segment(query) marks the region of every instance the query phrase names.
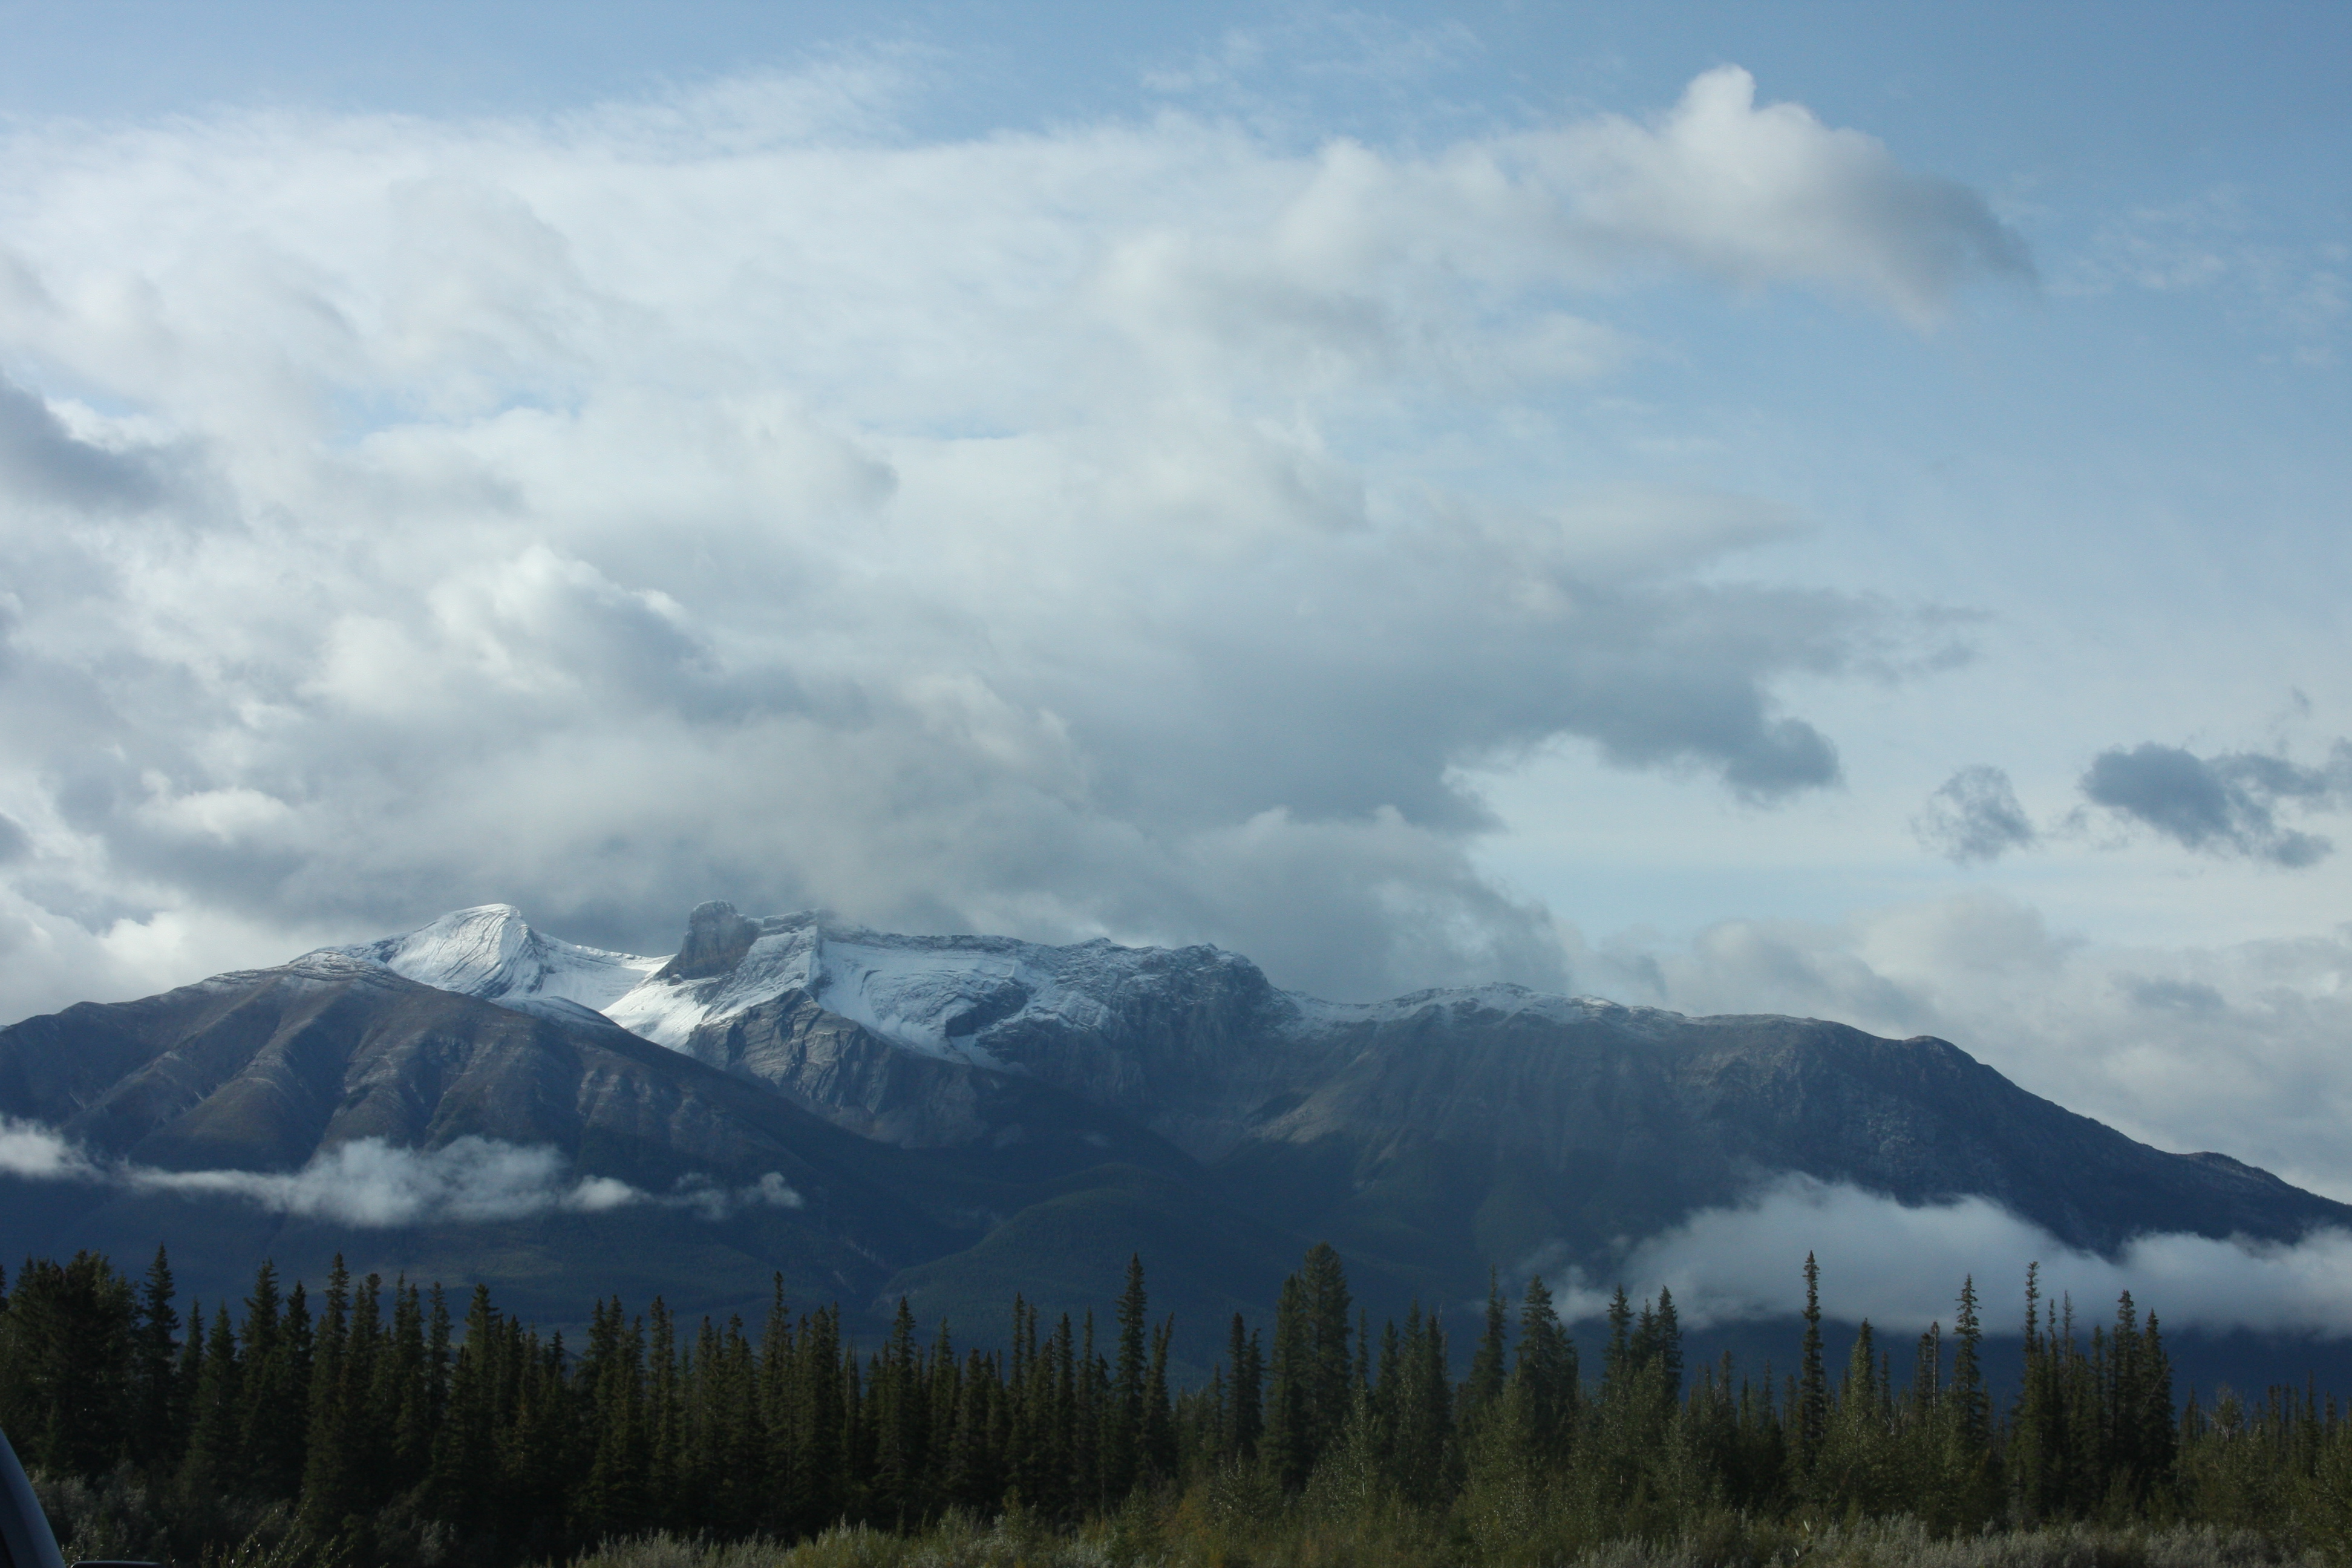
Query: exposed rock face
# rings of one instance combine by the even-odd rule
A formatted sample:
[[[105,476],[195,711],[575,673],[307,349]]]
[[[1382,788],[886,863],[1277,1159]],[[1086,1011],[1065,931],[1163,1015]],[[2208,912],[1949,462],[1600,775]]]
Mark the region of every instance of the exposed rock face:
[[[709,900],[690,910],[687,938],[677,952],[653,976],[656,980],[675,982],[707,978],[730,973],[738,966],[761,931],[760,923],[741,917],[731,903]]]

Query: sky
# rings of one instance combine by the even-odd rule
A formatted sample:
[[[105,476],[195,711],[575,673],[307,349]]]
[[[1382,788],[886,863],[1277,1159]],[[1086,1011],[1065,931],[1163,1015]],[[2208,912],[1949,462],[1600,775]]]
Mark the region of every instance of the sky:
[[[2352,580],[2352,117],[2340,89],[2352,18],[2341,6],[1324,6],[0,5],[0,1015],[132,996],[499,900],[572,941],[665,952],[702,899],[907,929],[1227,946],[1285,985],[1350,1000],[1494,978],[1693,1012],[1789,1011],[1952,1040],[2028,1088],[2170,1150],[2219,1149],[2352,1200],[2352,681],[2342,592]]]

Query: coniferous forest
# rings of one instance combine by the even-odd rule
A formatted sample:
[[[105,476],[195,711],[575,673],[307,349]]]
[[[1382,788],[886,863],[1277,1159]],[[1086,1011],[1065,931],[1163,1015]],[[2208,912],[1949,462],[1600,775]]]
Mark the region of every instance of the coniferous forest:
[[[1612,1300],[1598,1366],[1584,1365],[1540,1279],[1514,1303],[1492,1293],[1475,1344],[1454,1347],[1434,1312],[1373,1326],[1353,1305],[1339,1256],[1318,1245],[1285,1285],[1271,1324],[1231,1321],[1224,1353],[1205,1386],[1171,1387],[1171,1321],[1152,1317],[1140,1260],[1099,1321],[1011,1304],[1008,1350],[971,1349],[900,1309],[879,1344],[852,1343],[837,1307],[774,1302],[762,1323],[679,1321],[662,1304],[596,1303],[578,1344],[503,1315],[484,1288],[455,1304],[437,1288],[335,1270],[313,1290],[263,1266],[244,1300],[180,1305],[164,1253],[135,1279],[95,1254],[29,1262],[0,1286],[0,1421],[39,1484],[71,1556],[136,1555],[228,1563],[444,1563],[461,1568],[588,1560],[614,1568],[1055,1562],[1507,1563],[1892,1562],[2064,1563],[2084,1568],[2352,1555],[2352,1415],[2305,1390],[2178,1400],[2158,1320],[2125,1296],[2095,1324],[2024,1282],[2022,1379],[1996,1389],[1981,1367],[1982,1310],[1972,1280],[1958,1289],[1951,1325],[1895,1346],[1862,1325],[1840,1366],[1824,1356],[1817,1271],[1807,1258],[1804,1329],[1783,1373],[1685,1363],[1674,1300]]]

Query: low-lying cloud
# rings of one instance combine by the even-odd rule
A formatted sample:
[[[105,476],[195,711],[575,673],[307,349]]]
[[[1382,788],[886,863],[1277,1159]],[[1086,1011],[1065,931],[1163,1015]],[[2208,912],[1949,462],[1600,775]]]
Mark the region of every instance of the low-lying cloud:
[[[592,1214],[635,1206],[673,1207],[713,1221],[746,1208],[800,1208],[804,1201],[780,1173],[769,1173],[746,1188],[724,1189],[705,1177],[689,1177],[667,1193],[650,1193],[608,1176],[572,1176],[559,1151],[469,1136],[432,1150],[402,1149],[373,1137],[319,1152],[296,1172],[278,1173],[223,1169],[173,1171],[93,1157],[55,1131],[36,1123],[0,1117],[0,1173],[35,1180],[87,1183],[133,1192],[226,1197],[272,1212],[365,1228],[392,1228],[430,1224],[509,1221],[558,1213]]]
[[[2250,751],[2201,757],[2183,748],[2150,742],[2100,752],[2079,784],[2085,798],[2120,818],[2152,829],[2194,852],[2247,857],[2287,868],[2308,867],[2333,852],[2331,839],[2289,826],[2278,819],[2281,806],[2337,809],[2352,805],[2352,742],[2337,741],[2325,766],[2301,766],[2280,755]]]
[[[1820,1264],[1822,1311],[1835,1320],[1914,1332],[1938,1321],[1949,1329],[1963,1278],[1973,1277],[1986,1329],[2010,1332],[2022,1323],[2025,1269],[2038,1262],[2042,1290],[2055,1303],[2068,1296],[2095,1321],[2125,1289],[2168,1326],[2352,1335],[2352,1233],[2320,1229],[2292,1247],[2167,1233],[2138,1237],[2112,1259],[2074,1250],[1985,1197],[1912,1206],[1851,1186],[1790,1175],[1763,1187],[1745,1205],[1707,1210],[1630,1247],[1615,1279],[1569,1279],[1562,1311],[1583,1318],[1603,1310],[1619,1279],[1637,1297],[1670,1288],[1683,1321],[1694,1327],[1795,1314],[1804,1306],[1803,1260],[1810,1251]]]

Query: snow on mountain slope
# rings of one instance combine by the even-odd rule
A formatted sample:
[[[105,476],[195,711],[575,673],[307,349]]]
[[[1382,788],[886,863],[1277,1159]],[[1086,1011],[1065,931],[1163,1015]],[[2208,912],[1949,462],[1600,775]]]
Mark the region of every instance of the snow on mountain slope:
[[[495,1002],[529,997],[556,998],[599,1011],[635,988],[665,963],[665,959],[607,952],[551,938],[531,929],[513,905],[492,904],[455,911],[407,934],[325,950],[381,965],[417,983]]]
[[[987,1036],[1009,1025],[1044,1025],[1087,1031],[1108,1026],[1121,994],[1170,984],[1174,974],[1196,966],[1246,965],[1246,960],[1212,949],[1163,950],[1123,947],[1103,940],[1055,947],[998,937],[896,935],[840,923],[813,910],[747,921],[728,905],[711,903],[695,910],[686,947],[676,959],[608,952],[536,932],[511,905],[489,905],[452,912],[413,932],[328,951],[380,964],[419,983],[512,1005],[525,997],[558,998],[594,1009],[626,1029],[672,1048],[683,1048],[695,1029],[797,991],[884,1038],[927,1056],[1019,1070],[987,1049]]]
[[[692,912],[686,944],[672,959],[610,952],[540,934],[509,905],[488,905],[454,912],[408,934],[329,951],[381,964],[422,984],[515,1005],[555,1001],[593,1009],[622,1027],[673,1049],[684,1049],[696,1029],[797,992],[901,1047],[934,1058],[1021,1072],[1026,1068],[990,1047],[1009,1034],[1112,1032],[1125,1006],[1247,960],[1207,947],[1175,950],[1123,947],[1104,940],[1057,947],[999,937],[898,935],[837,922],[815,910],[748,920],[726,903],[708,903]],[[1532,1014],[1556,1022],[1604,1016],[1635,1029],[1680,1016],[1497,984],[1427,991],[1372,1004],[1330,1003],[1297,994],[1271,993],[1265,1020],[1293,1039],[1403,1019],[1433,1008],[1480,1014]]]
[[[983,1036],[1004,1024],[1048,1020],[1078,1028],[1100,1027],[1111,1018],[1110,998],[1158,956],[1156,950],[1120,947],[1103,940],[1060,948],[994,937],[894,935],[833,922],[817,912],[805,911],[742,923],[757,929],[740,959],[722,973],[695,979],[656,974],[604,1009],[614,1020],[649,1038],[677,1048],[698,1027],[799,989],[829,1011],[921,1055],[999,1068],[1010,1067],[987,1049]],[[709,920],[740,920],[732,910],[719,905]]]

